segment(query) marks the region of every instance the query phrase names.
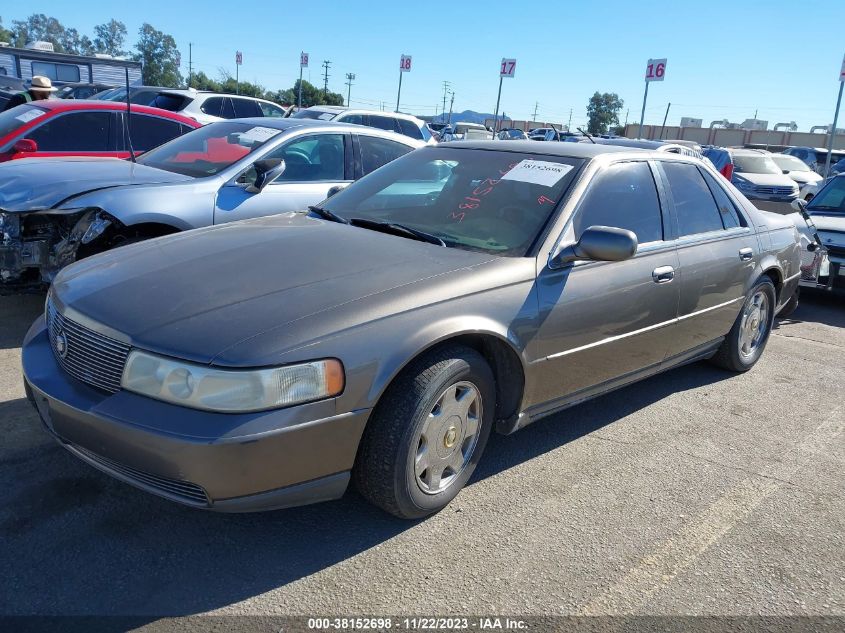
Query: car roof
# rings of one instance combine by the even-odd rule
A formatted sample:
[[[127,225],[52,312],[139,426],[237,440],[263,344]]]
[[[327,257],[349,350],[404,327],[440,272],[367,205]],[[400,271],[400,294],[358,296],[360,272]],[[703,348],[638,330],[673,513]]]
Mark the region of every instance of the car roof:
[[[766,156],[772,154],[764,150],[751,149],[743,148],[728,148],[729,153],[740,156]]]
[[[110,111],[126,111],[127,104],[123,101],[82,100],[72,99],[52,99],[33,102],[27,104],[53,112],[105,110]],[[188,124],[192,127],[197,127],[200,125],[193,119],[173,112],[148,106],[130,104],[130,111],[135,113],[150,114]]]
[[[286,130],[299,127],[310,128],[330,128],[351,133],[359,134],[363,133],[394,140],[420,147],[424,145],[423,141],[394,132],[366,126],[341,122],[327,121],[317,119],[295,118],[261,117],[231,119],[209,124],[214,125],[235,122],[281,130]]]
[[[328,112],[336,114],[351,112],[366,114],[372,114],[394,118],[410,120],[419,123],[426,123],[414,115],[398,112],[389,112],[378,110],[372,110],[340,106],[320,105],[302,109],[312,110],[319,112]]]
[[[452,148],[489,150],[513,152],[541,155],[557,156],[589,159],[607,153],[638,153],[643,150],[615,145],[606,144],[549,142],[541,143],[534,141],[526,141],[518,140],[505,143],[498,141],[469,141],[465,140],[440,144],[440,146],[447,146]],[[670,154],[666,156],[675,156]]]

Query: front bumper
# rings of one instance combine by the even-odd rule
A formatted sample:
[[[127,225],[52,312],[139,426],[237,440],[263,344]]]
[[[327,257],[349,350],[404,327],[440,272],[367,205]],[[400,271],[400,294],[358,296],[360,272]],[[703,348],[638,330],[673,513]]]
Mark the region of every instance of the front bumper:
[[[838,252],[834,253],[824,249],[818,249],[814,251],[803,251],[800,268],[801,274],[799,285],[803,287],[818,289],[840,293],[845,293],[845,256]]]
[[[108,395],[69,376],[58,366],[49,343],[43,316],[33,324],[23,343],[22,362],[26,389],[46,428],[73,454],[106,473],[149,492],[189,506],[227,512],[245,512],[275,509],[339,498],[345,492],[369,409],[337,414],[333,399],[284,409],[245,414],[214,414],[172,405],[124,391]]]

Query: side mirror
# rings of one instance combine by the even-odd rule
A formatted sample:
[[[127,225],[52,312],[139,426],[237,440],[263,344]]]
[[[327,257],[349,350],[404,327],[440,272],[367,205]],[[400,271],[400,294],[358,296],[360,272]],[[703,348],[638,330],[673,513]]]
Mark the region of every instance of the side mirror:
[[[566,263],[578,260],[611,261],[620,261],[631,258],[636,252],[638,245],[637,236],[632,232],[625,229],[603,226],[591,226],[583,232],[577,244],[565,247],[552,258],[551,264],[554,269]]]
[[[790,172],[790,170],[786,169],[782,170],[782,172],[784,175],[788,175]]]
[[[807,204],[805,200],[800,198],[796,198],[789,204],[795,211],[802,212],[806,208]]]
[[[328,190],[326,198],[330,198],[339,192],[346,188],[347,185],[337,185],[333,186]]]
[[[33,153],[38,151],[38,146],[36,141],[29,139],[24,138],[17,141],[13,146],[13,151],[19,153]]]
[[[259,160],[254,163],[254,167],[256,171],[256,175],[254,183],[247,186],[246,191],[250,193],[259,193],[268,185],[284,173],[286,165],[284,160],[280,160],[277,164],[275,160]]]

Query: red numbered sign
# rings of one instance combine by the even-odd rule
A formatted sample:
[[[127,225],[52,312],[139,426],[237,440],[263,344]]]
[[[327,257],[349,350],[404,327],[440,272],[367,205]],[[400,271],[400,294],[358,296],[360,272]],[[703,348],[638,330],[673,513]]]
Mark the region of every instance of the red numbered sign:
[[[407,72],[411,71],[412,63],[412,56],[402,55],[400,59],[400,72]]]
[[[655,81],[663,81],[665,77],[667,58],[661,59],[649,59],[646,70],[645,79],[646,82]]]
[[[301,52],[300,59],[300,66],[304,68],[308,67],[309,61],[309,54],[305,52]]]
[[[516,59],[511,59],[503,58],[501,62],[500,69],[500,77],[504,77],[513,78],[515,75]]]
[[[242,52],[238,51],[236,51],[236,56],[235,60],[237,65],[242,65]]]

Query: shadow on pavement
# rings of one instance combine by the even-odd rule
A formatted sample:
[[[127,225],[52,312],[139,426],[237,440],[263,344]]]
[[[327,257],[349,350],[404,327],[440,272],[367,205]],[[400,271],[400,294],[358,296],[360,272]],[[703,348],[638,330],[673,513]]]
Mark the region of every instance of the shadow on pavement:
[[[0,296],[0,349],[10,349],[20,347],[24,337],[31,324],[44,311],[45,294],[28,294],[13,296]]]
[[[806,323],[816,323],[841,328],[845,327],[845,296],[836,295],[823,291],[802,289],[799,305],[793,314],[786,318],[775,320],[774,328],[776,329],[783,325]]]
[[[353,491],[337,502],[263,514],[223,515],[188,509],[139,491],[94,470],[64,451],[43,432],[34,410],[23,399],[0,404],[0,420],[18,427],[19,438],[4,449],[0,463],[0,565],[6,575],[0,591],[0,614],[85,614],[155,616],[192,614],[216,609],[265,593],[339,563],[392,538],[415,525],[390,516],[368,505]],[[675,392],[715,382],[731,375],[701,363],[675,370],[543,420],[510,437],[494,436],[470,485],[568,443]]]

